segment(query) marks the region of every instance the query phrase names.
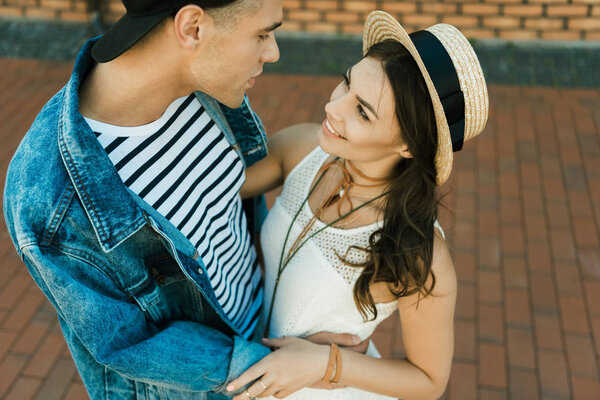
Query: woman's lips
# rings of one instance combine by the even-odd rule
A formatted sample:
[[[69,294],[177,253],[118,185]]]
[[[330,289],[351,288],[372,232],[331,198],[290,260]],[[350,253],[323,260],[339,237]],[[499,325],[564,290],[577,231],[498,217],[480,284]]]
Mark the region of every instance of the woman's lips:
[[[340,139],[347,140],[336,132],[335,131],[327,119],[326,118],[322,124],[322,129],[327,135],[337,139]]]

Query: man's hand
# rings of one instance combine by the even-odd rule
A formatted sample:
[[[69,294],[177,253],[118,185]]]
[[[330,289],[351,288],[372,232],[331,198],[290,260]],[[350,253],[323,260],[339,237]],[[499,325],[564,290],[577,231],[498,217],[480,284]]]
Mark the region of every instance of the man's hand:
[[[338,334],[327,332],[320,332],[303,338],[315,344],[324,344],[328,345],[334,343],[349,350],[364,354],[366,353],[369,343],[370,337],[363,341],[358,336],[344,333],[345,334]]]

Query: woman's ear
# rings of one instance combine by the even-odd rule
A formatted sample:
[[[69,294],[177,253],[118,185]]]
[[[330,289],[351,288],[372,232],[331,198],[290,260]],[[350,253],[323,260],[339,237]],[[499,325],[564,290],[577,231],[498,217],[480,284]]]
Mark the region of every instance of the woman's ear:
[[[193,4],[189,4],[181,8],[174,17],[174,23],[175,35],[181,47],[191,50],[195,49],[204,42],[208,32],[213,26],[213,21],[203,8]]]
[[[406,143],[403,143],[399,145],[398,152],[402,158],[412,158],[412,155]]]

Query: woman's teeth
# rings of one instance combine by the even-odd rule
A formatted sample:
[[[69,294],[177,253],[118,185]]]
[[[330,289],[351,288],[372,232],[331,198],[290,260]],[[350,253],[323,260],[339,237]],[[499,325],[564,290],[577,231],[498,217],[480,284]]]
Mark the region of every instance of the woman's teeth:
[[[325,121],[326,126],[330,132],[334,134],[336,136],[341,138],[345,138],[344,137],[337,133],[333,128],[327,119]]]

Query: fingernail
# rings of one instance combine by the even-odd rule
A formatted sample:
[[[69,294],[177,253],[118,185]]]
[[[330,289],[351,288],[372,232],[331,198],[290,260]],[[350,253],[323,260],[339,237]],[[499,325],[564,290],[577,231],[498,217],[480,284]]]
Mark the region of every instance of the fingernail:
[[[231,384],[227,386],[226,390],[229,391],[233,391],[235,388],[235,386]]]
[[[268,341],[268,338],[262,338],[263,343],[264,342]]]
[[[356,344],[360,343],[361,341],[360,337],[355,335],[353,337],[353,342]]]

